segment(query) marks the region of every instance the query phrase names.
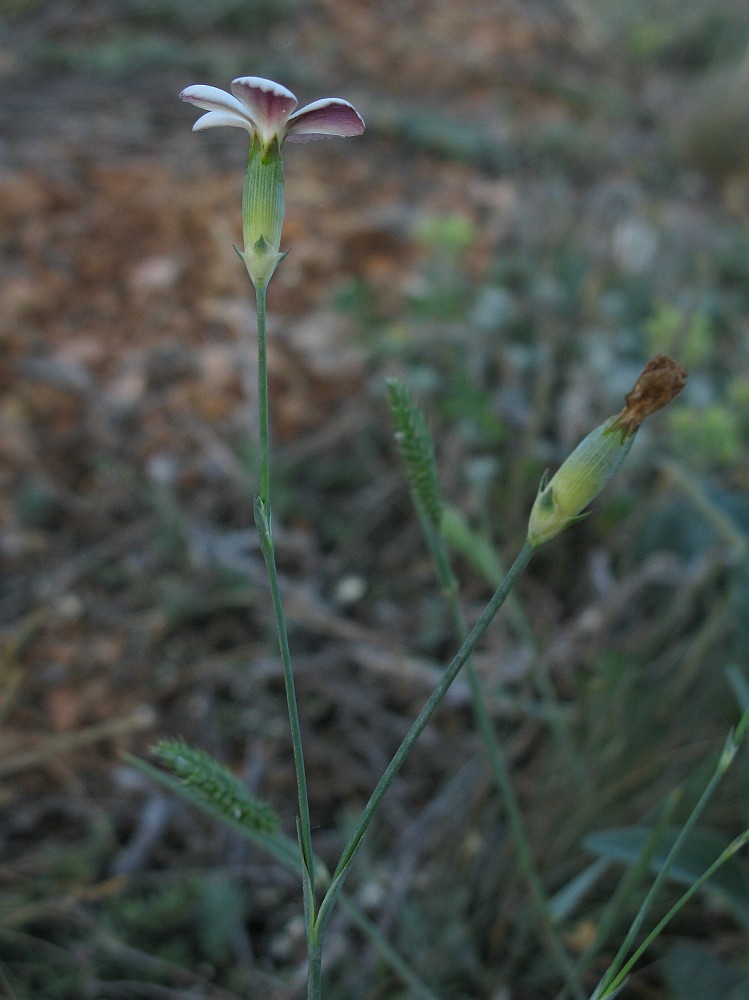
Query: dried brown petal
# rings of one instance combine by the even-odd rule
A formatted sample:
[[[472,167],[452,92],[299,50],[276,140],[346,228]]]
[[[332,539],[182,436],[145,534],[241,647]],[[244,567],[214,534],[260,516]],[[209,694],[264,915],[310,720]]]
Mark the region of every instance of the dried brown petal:
[[[647,416],[661,409],[673,400],[685,386],[687,378],[687,372],[671,358],[659,353],[644,368],[631,391],[626,397],[626,406],[618,415],[613,426],[622,431],[625,437],[634,434]]]

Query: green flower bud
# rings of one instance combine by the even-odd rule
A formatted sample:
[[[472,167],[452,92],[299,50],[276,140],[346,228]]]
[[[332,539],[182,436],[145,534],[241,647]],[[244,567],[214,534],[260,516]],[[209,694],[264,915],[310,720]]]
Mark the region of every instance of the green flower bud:
[[[535,547],[549,540],[579,519],[583,510],[609,482],[618,470],[632,446],[635,435],[645,417],[666,405],[684,388],[687,372],[665,355],[658,355],[649,362],[626,398],[626,405],[622,411],[592,431],[573,451],[550,481],[543,479],[530,515],[527,542]]]
[[[624,436],[622,431],[614,426],[616,418],[612,418],[586,436],[565,461],[550,481],[542,480],[529,520],[528,540],[531,545],[537,546],[550,539],[580,518],[581,512],[609,482],[619,468],[630,449],[635,435]]]

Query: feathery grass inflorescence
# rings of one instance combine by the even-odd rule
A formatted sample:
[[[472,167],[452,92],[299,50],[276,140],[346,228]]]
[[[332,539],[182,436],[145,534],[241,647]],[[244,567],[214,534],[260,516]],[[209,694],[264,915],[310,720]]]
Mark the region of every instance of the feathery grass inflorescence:
[[[398,379],[390,379],[387,383],[389,401],[396,432],[396,440],[406,465],[408,478],[416,505],[428,518],[433,528],[439,529],[442,519],[443,509],[437,477],[433,441],[421,412],[415,403],[407,386]]]
[[[270,805],[252,795],[235,775],[205,751],[192,747],[181,740],[161,740],[153,749],[153,754],[175,774],[191,793],[189,797],[213,813],[227,818],[262,833],[275,834],[279,828],[279,817]]]

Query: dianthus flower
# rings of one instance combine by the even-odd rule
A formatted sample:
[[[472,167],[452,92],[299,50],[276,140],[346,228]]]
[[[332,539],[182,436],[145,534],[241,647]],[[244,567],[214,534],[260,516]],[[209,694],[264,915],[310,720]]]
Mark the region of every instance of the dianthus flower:
[[[282,150],[285,141],[300,142],[327,136],[357,136],[365,130],[363,119],[349,102],[338,98],[321,99],[296,111],[298,102],[294,94],[282,85],[260,77],[240,77],[231,82],[231,93],[206,85],[193,85],[182,91],[179,98],[208,112],[195,121],[193,131],[222,126],[241,127],[250,134],[250,149],[243,193],[243,258],[255,288],[265,287],[281,259],[280,244],[284,213],[284,182]]]

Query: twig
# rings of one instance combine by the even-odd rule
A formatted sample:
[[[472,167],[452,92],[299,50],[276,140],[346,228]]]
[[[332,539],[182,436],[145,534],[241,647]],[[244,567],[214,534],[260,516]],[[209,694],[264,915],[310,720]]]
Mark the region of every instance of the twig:
[[[118,717],[88,726],[75,731],[48,738],[38,748],[18,754],[0,762],[0,778],[6,778],[11,775],[37,767],[60,755],[93,743],[151,727],[155,721],[155,712],[148,706],[139,706],[127,715]]]

